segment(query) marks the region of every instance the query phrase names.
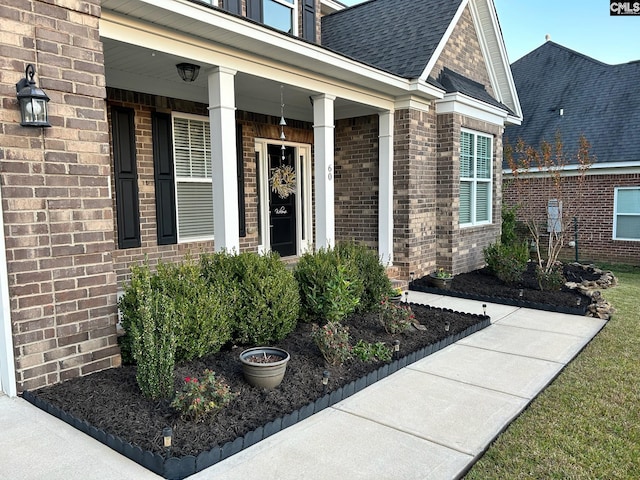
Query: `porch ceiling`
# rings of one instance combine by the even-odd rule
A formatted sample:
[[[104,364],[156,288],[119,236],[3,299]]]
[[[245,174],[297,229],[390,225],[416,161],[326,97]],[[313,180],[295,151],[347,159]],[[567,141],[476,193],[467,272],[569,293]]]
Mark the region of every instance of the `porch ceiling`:
[[[144,48],[102,37],[104,49],[106,81],[108,87],[112,87],[208,104],[207,69],[215,66],[186,58]],[[269,79],[238,72],[235,79],[235,100],[237,109],[263,114],[280,116],[280,83]],[[309,122],[313,122],[313,111],[310,96],[320,93],[304,89],[294,85],[284,85],[285,117]],[[335,104],[335,119],[355,117],[377,113],[376,108],[336,97]],[[198,63],[201,67],[200,74],[194,83],[186,83],[179,77],[175,65],[182,62]]]
[[[312,108],[309,97],[321,93],[335,95],[335,119],[348,118],[393,109],[394,98],[421,89],[407,80],[354,61],[316,45],[202,4],[181,0],[103,0],[100,33],[104,45],[106,80],[108,86],[208,103],[207,86],[207,69],[218,65],[238,69],[235,81],[237,108],[263,114],[280,115],[280,84],[285,84],[286,117],[312,122]],[[175,64],[181,62],[195,63],[201,66],[200,76],[194,83],[186,84],[177,75]]]

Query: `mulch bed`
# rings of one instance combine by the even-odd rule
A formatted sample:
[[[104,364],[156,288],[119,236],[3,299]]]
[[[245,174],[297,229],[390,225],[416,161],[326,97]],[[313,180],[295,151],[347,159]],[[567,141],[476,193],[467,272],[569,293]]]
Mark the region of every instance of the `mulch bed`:
[[[166,401],[150,401],[141,395],[135,379],[135,367],[129,366],[102,371],[30,393],[42,402],[50,404],[64,412],[105,432],[148,451],[163,454],[161,431],[165,426],[173,427],[172,456],[196,455],[215,446],[221,446],[288,414],[304,407],[326,394],[364,377],[383,366],[383,362],[365,363],[359,360],[350,360],[340,367],[327,366],[311,339],[311,324],[300,323],[295,331],[284,340],[271,345],[287,350],[291,356],[283,382],[274,391],[251,387],[243,380],[239,358],[241,347],[229,347],[218,353],[198,360],[177,365],[175,379],[176,391],[181,388],[183,378],[197,376],[207,368],[213,370],[218,378],[223,378],[238,396],[212,419],[198,423],[182,420]],[[481,322],[488,323],[488,317],[458,313],[452,311],[411,304],[417,320],[427,328],[423,331],[411,330],[394,336],[387,334],[382,327],[376,313],[352,315],[344,324],[349,326],[353,345],[359,339],[369,342],[384,342],[391,346],[397,338],[400,342],[400,357],[463,332]],[[331,372],[326,391],[322,384],[324,370]],[[444,327],[447,321],[450,326],[447,333]]]
[[[421,291],[443,293],[450,295],[498,303],[526,306],[532,308],[584,315],[591,299],[577,291],[563,286],[561,290],[553,291],[540,291],[535,274],[535,263],[529,262],[527,271],[523,275],[521,281],[514,285],[509,285],[504,283],[490,273],[486,268],[467,273],[457,275],[453,278],[450,289],[445,292],[431,286],[427,276],[414,280],[411,284],[411,289]],[[566,263],[563,268],[563,273],[567,280],[578,283],[584,280],[597,280],[600,275],[595,275],[584,269]]]

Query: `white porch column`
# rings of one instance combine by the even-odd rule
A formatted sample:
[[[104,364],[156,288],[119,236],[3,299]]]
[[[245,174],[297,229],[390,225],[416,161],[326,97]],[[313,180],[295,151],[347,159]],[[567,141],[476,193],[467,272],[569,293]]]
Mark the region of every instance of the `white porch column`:
[[[239,230],[237,176],[235,100],[234,78],[237,71],[219,66],[210,71],[208,78],[209,112],[211,139],[211,154],[213,199],[214,205],[214,224],[215,250],[233,253],[239,253]]]
[[[313,96],[314,122],[315,184],[315,203],[316,237],[315,245],[316,249],[323,248],[332,248],[335,243],[334,183],[335,170],[334,161],[334,135],[335,131],[334,118],[334,101],[336,97],[325,94]]]
[[[394,112],[388,111],[379,114],[379,215],[378,226],[379,230],[378,249],[379,256],[383,264],[393,265],[393,230],[394,226],[393,217],[393,142],[394,120]]]
[[[0,393],[3,392],[12,397],[17,395],[16,379],[15,372],[13,339],[12,334],[10,300],[8,282],[7,260],[6,255],[4,227],[3,221],[2,198],[0,193]]]

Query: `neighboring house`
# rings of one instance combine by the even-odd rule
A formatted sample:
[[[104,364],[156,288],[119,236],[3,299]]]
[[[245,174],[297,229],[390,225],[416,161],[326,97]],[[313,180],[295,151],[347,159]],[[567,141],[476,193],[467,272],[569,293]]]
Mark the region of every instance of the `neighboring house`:
[[[312,248],[329,247],[342,240],[357,240],[376,249],[398,278],[428,274],[438,266],[459,273],[482,265],[482,249],[500,233],[502,136],[505,125],[520,123],[520,109],[492,0],[374,0],[346,9],[339,2],[326,0],[149,1],[145,0],[46,1],[26,0],[1,7],[0,156],[6,259],[0,258],[1,295],[0,368],[3,390],[9,393],[35,388],[120,364],[116,336],[116,298],[133,262],[175,261],[203,251],[275,251],[292,258]],[[21,128],[15,86],[30,62],[35,65],[37,83],[49,96],[50,128]],[[284,185],[282,197],[272,191],[273,172],[289,166],[297,180]],[[199,76],[191,83],[181,80],[176,65],[185,63],[181,73],[187,78],[199,66]]]
[[[558,132],[563,140],[565,152],[576,154],[580,135],[584,135],[591,145],[590,153],[597,159],[589,170],[586,180],[587,193],[578,220],[579,231],[578,244],[579,259],[594,261],[611,261],[640,265],[640,136],[638,132],[640,128],[640,62],[615,65],[608,65],[566,48],[549,41],[512,64],[512,70],[522,107],[524,118],[520,126],[509,126],[505,132],[505,142],[515,145],[519,138],[537,149],[543,140],[553,143]],[[505,163],[504,190],[505,204],[517,203],[515,188],[509,185],[511,173]],[[566,166],[568,192],[575,191],[576,159]],[[539,192],[540,208],[543,213],[547,207],[544,192]],[[569,259],[575,256],[571,248],[563,252]]]

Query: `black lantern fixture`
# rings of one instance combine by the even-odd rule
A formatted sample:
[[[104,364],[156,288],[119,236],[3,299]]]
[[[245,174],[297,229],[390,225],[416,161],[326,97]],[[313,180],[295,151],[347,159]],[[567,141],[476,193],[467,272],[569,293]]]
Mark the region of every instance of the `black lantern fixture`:
[[[33,78],[35,74],[35,70],[33,64],[28,64],[25,70],[25,78],[21,79],[16,85],[17,95],[21,113],[21,125],[29,127],[49,127],[51,126],[48,120],[47,102],[50,100],[46,93],[41,89],[37,87]]]
[[[180,63],[176,65],[178,73],[183,81],[188,82],[192,82],[196,80],[199,74],[200,69],[199,65],[188,63]]]

